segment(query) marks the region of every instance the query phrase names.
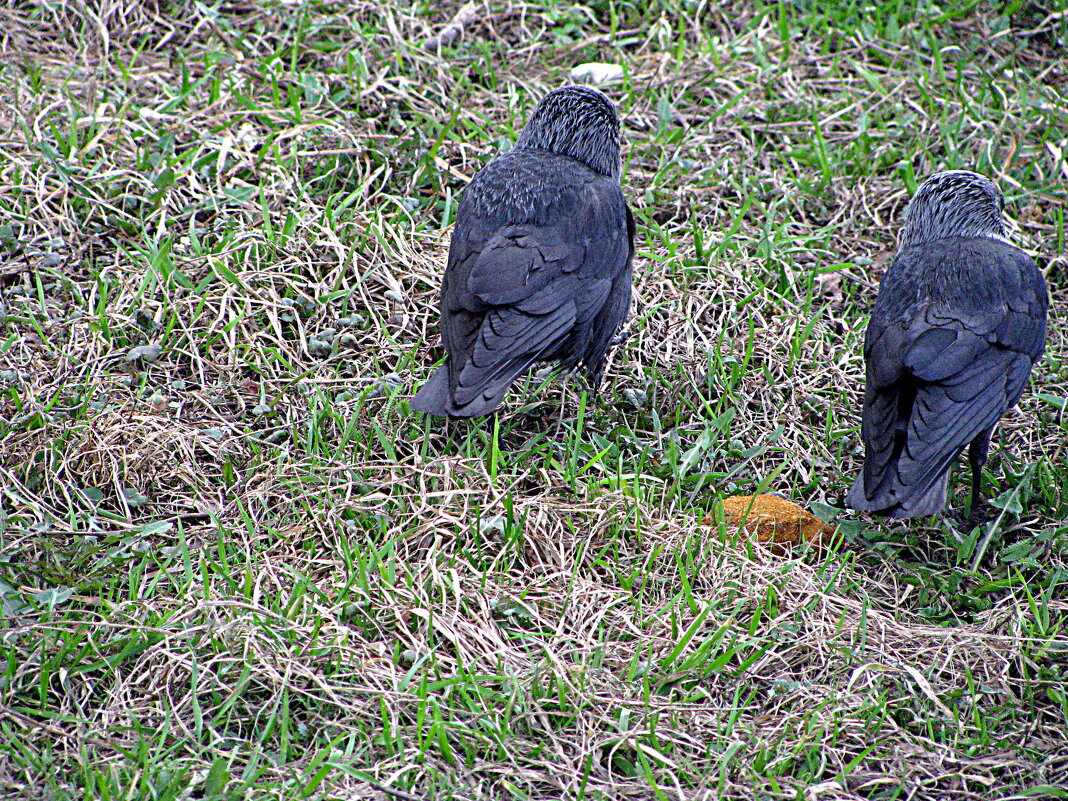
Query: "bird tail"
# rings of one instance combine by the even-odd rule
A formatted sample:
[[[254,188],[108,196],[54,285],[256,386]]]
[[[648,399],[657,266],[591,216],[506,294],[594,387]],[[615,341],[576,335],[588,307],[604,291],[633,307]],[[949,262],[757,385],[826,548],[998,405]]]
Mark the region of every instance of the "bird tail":
[[[438,368],[431,377],[418,391],[411,399],[410,406],[413,410],[432,415],[443,416],[450,414],[449,406],[450,398],[448,365],[446,364]]]
[[[441,366],[410,400],[410,409],[430,415],[463,418],[481,417],[490,414],[500,405],[518,374],[529,366],[532,357],[504,365],[486,381],[480,384],[474,391],[469,390],[462,393],[462,403],[456,403],[456,394],[450,386],[450,378],[447,364]]]
[[[914,487],[903,486],[895,475],[891,481],[882,480],[878,483],[871,494],[867,492],[863,472],[857,479],[847,494],[846,501],[850,507],[857,510],[897,519],[927,516],[939,513],[945,505],[948,480],[948,471],[944,471],[935,481],[924,486]]]
[[[448,412],[450,416],[469,418],[487,416],[499,407],[513,383],[535,360],[535,355],[527,354],[521,357],[497,364],[489,371],[473,369],[473,365],[469,362],[460,376],[460,384],[450,396],[448,402]],[[469,385],[464,380],[474,382]]]

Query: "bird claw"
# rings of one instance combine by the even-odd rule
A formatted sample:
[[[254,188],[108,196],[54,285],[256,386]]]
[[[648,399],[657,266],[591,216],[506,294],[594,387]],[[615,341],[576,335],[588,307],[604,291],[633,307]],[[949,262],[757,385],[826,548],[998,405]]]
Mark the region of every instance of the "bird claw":
[[[966,513],[961,509],[955,512],[951,512],[948,516],[953,520],[961,527],[962,531],[969,531],[990,521],[993,517],[990,513],[988,504],[982,502],[974,506]]]
[[[620,345],[627,341],[630,335],[630,330],[629,327],[620,330],[609,342],[609,347],[615,347]]]

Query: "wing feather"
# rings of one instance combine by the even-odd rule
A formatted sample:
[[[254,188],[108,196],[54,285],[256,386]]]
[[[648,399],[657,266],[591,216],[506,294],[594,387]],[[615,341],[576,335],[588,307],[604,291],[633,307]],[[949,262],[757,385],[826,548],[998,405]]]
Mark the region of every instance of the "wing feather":
[[[967,444],[992,429],[1003,414],[1017,402],[1026,385],[1032,366],[1044,347],[1048,300],[1044,280],[1034,263],[1018,249],[997,240],[943,240],[899,253],[883,280],[865,339],[867,381],[861,430],[866,452],[864,470],[847,497],[853,507],[903,517],[934,512],[944,504],[947,471]]]
[[[492,163],[471,182],[458,212],[441,299],[443,340],[448,353],[449,414],[460,417],[487,414],[498,405],[513,380],[536,361],[557,361],[569,367],[581,361],[600,369],[608,341],[619,326],[629,304],[634,226],[617,181],[599,175],[569,158],[543,153],[513,153]],[[486,187],[494,181],[518,180],[519,172],[526,176],[524,187],[498,200]],[[539,163],[532,167],[528,160],[536,154]]]

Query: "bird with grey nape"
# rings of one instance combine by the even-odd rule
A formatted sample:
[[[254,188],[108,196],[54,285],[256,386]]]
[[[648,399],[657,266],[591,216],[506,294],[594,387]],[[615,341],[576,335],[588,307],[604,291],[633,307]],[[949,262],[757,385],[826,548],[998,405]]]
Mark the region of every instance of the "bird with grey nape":
[[[594,392],[599,386],[607,350],[627,314],[631,291],[634,221],[620,188],[621,165],[618,116],[610,100],[594,88],[570,85],[550,92],[539,102],[512,150],[496,158],[474,176],[460,200],[440,296],[441,332],[448,358],[411,399],[411,408],[424,413],[468,418],[486,415],[497,409],[514,380],[536,362],[555,362],[565,371],[581,365]]]
[[[1048,293],[1043,275],[1031,258],[1009,242],[1003,216],[1004,201],[998,186],[974,172],[956,170],[935,174],[923,182],[908,205],[899,249],[881,281],[865,339],[866,385],[862,421],[865,456],[863,470],[847,495],[850,507],[899,519],[935,514],[944,508],[949,469],[967,445],[972,474],[970,522],[981,520],[981,472],[987,457],[991,433],[1001,416],[1018,402],[1045,344]]]

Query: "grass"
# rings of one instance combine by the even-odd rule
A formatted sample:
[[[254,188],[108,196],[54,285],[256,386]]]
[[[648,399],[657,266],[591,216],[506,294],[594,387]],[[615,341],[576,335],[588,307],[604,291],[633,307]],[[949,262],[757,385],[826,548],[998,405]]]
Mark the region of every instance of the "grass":
[[[40,799],[642,798],[991,799],[1068,797],[1068,528],[1065,189],[1068,8],[1028,3],[885,4],[602,2],[581,5],[486,2],[460,37],[431,53],[420,44],[449,23],[460,3],[73,4],[9,3],[3,10],[0,119],[0,781],[5,797]],[[626,78],[609,89],[624,118],[624,189],[640,224],[629,340],[614,352],[600,398],[539,373],[517,384],[498,418],[467,425],[412,414],[405,400],[441,357],[435,302],[457,201],[468,178],[512,140],[538,98],[586,61],[621,63]],[[842,510],[840,499],[858,469],[863,327],[910,192],[928,173],[945,168],[975,168],[1003,186],[1018,241],[1045,270],[1053,294],[1048,348],[1019,407],[1004,418],[984,480],[999,516],[971,532],[942,517],[893,524]],[[842,546],[774,555],[720,522],[725,495],[775,489],[840,525]],[[964,504],[967,481],[956,481],[953,505]]]

